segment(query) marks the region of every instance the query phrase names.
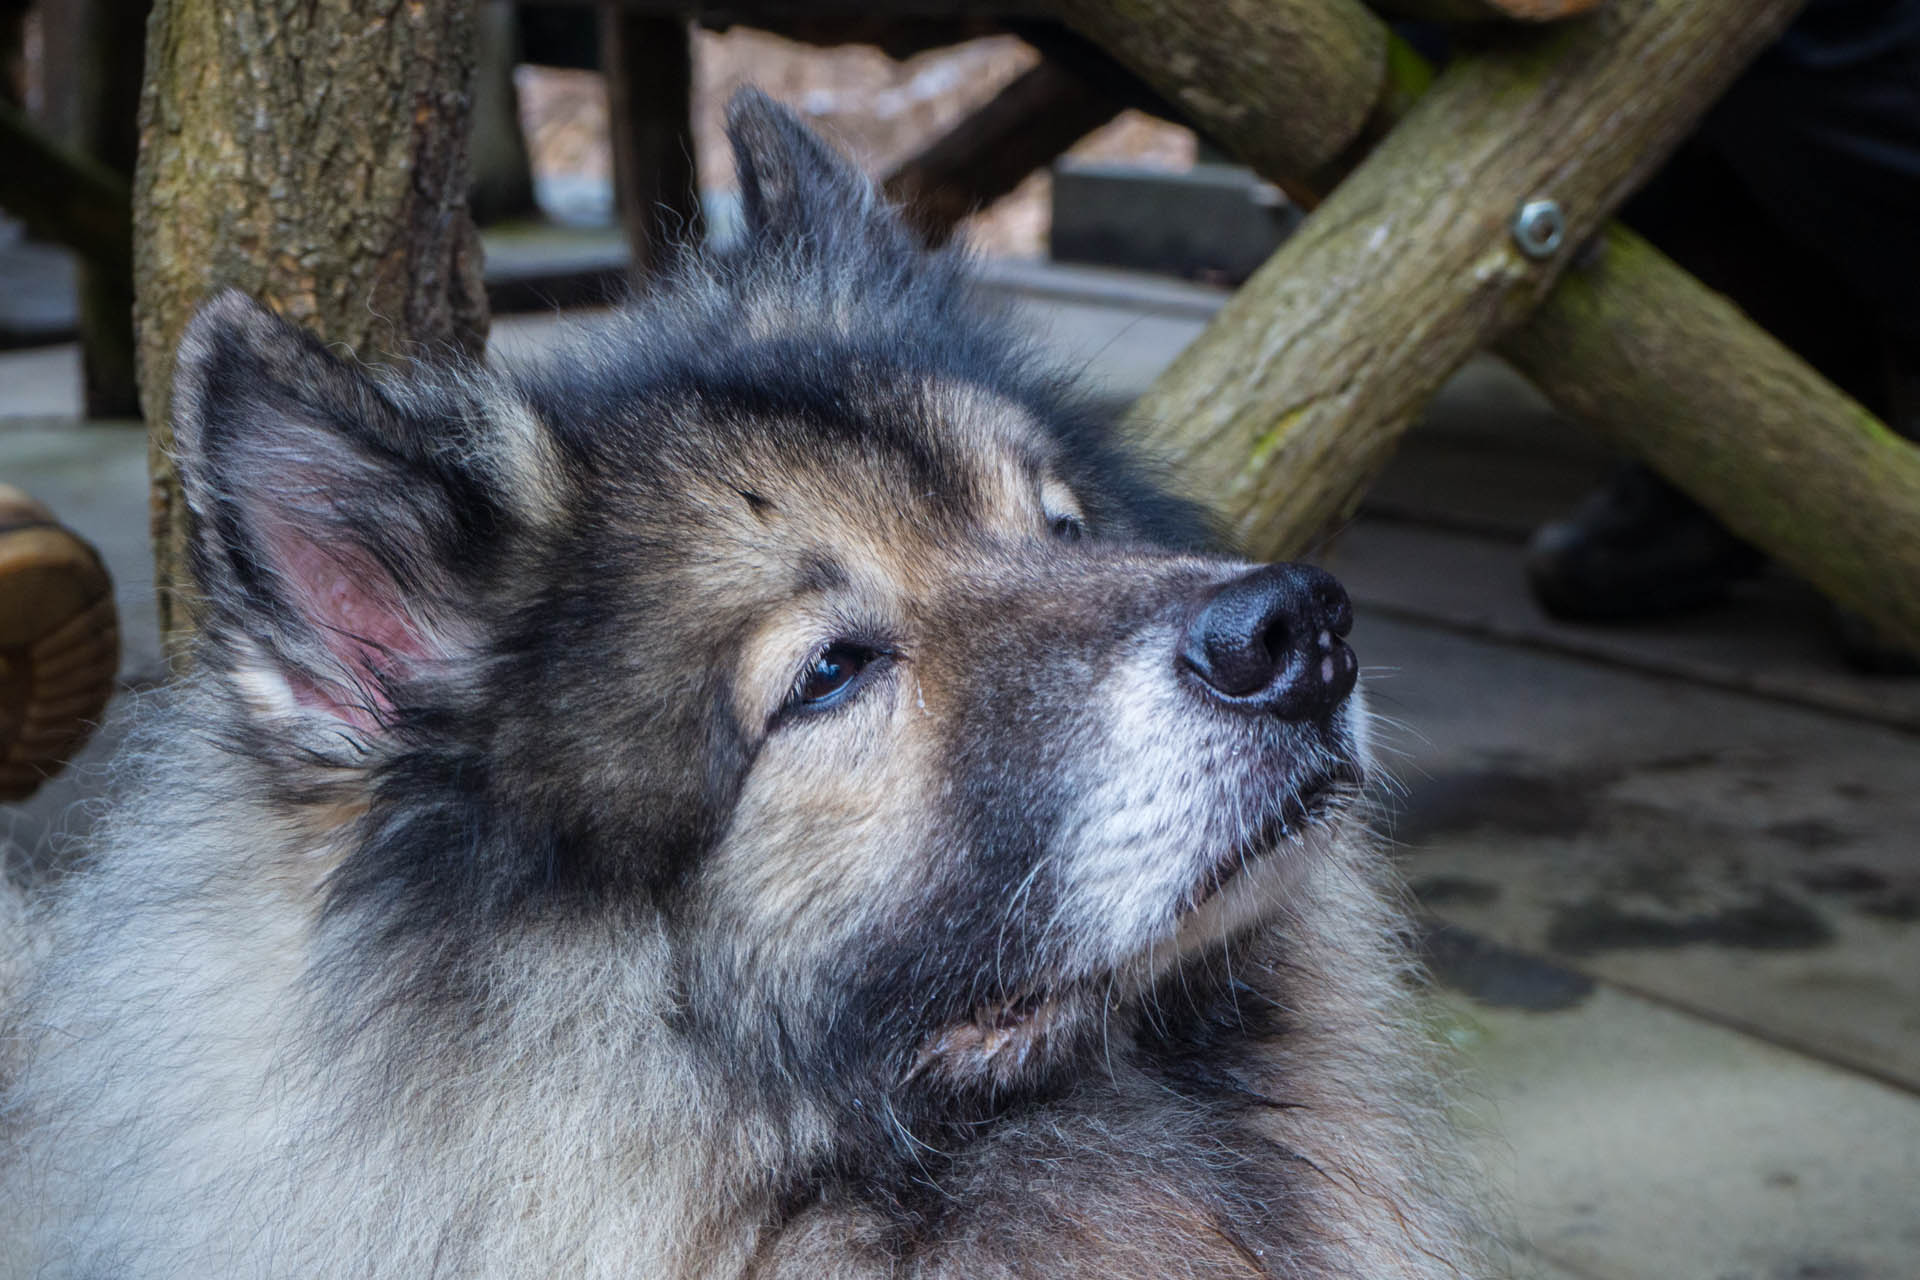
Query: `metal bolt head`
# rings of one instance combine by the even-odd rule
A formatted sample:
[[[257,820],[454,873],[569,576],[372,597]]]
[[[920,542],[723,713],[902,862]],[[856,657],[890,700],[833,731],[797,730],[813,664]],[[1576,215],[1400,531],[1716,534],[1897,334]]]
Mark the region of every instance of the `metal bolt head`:
[[[1538,260],[1552,256],[1562,245],[1565,235],[1565,218],[1558,203],[1548,199],[1536,198],[1524,202],[1517,211],[1511,225],[1512,235],[1521,252],[1530,258]]]

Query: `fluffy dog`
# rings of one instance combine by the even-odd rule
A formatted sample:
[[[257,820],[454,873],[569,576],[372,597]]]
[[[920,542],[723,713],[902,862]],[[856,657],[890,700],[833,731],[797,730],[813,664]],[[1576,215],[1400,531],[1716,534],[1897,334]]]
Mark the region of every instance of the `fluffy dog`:
[[[118,805],[84,867],[9,911],[20,975],[7,1002],[0,1182],[7,1273],[57,1276],[1448,1277],[1483,1273],[1449,1181],[1431,1058],[1409,1025],[1406,961],[1358,807],[1370,761],[1344,592],[1320,571],[1218,556],[1195,512],[1160,493],[1058,377],[970,290],[960,256],[922,252],[864,179],[775,104],[749,93],[730,110],[748,228],[737,250],[695,257],[619,318],[530,369],[439,368],[379,379],[237,294],[213,299],[182,343],[173,412],[202,607],[195,673],[147,709]]]

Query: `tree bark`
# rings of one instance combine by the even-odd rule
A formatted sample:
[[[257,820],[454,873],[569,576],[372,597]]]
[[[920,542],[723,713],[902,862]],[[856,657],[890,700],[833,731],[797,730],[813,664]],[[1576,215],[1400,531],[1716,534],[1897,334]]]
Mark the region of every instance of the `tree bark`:
[[[1598,6],[1603,0],[1367,0],[1371,6],[1392,15],[1437,22],[1475,22],[1495,20],[1534,22],[1556,21],[1583,13]]]
[[[600,7],[601,58],[607,86],[616,201],[631,250],[631,270],[636,286],[668,263],[680,245],[697,242],[703,227],[691,127],[692,60],[690,38],[685,18],[630,14],[611,2]]]
[[[943,244],[965,217],[1014,190],[1032,171],[1050,164],[1081,139],[1118,115],[1121,105],[1066,68],[1044,60],[1015,79],[988,102],[897,167],[883,181],[886,196],[902,206],[907,217],[929,244]]]
[[[1920,652],[1920,452],[1749,321],[1731,302],[1696,282],[1635,234],[1615,226],[1582,265],[1570,271],[1529,321],[1504,339],[1496,349],[1565,412],[1590,424],[1696,496],[1738,534],[1771,551],[1838,602],[1882,622],[1914,652]]]
[[[182,603],[184,514],[169,456],[168,389],[175,345],[196,304],[221,286],[252,292],[294,321],[372,361],[483,349],[486,321],[478,241],[469,215],[468,106],[474,57],[472,0],[369,8],[352,0],[159,0],[150,28],[135,201],[135,270],[140,384],[149,422],[156,574],[163,634],[176,656],[191,621]]]

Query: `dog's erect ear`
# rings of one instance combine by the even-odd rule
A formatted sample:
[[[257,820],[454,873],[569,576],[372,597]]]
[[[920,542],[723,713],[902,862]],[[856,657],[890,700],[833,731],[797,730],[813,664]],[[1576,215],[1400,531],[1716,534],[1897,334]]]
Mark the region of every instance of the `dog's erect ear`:
[[[902,249],[913,247],[903,225],[862,172],[822,140],[789,110],[754,88],[742,88],[733,95],[726,110],[726,131],[733,150],[741,190],[747,242],[826,252],[848,235]]]
[[[395,689],[426,666],[455,659],[475,644],[472,589],[512,519],[482,460],[494,453],[480,399],[444,387],[396,393],[238,292],[226,292],[200,309],[181,343],[172,397],[177,460],[193,523],[191,561],[201,593],[209,660],[232,674],[254,704],[273,712],[322,716],[363,735],[389,725]]]

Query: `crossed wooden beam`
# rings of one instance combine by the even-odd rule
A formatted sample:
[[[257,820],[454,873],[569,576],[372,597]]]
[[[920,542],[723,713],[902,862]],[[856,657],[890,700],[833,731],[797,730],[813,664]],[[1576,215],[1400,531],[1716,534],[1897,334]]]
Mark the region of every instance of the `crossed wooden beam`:
[[[1565,411],[1650,463],[1734,530],[1920,651],[1920,453],[1720,297],[1609,217],[1801,6],[1798,0],[1380,0],[1380,7],[1427,16],[1583,17],[1501,35],[1438,76],[1359,0],[1058,0],[1059,13],[1208,133],[1314,212],[1134,407],[1132,427],[1193,495],[1220,509],[1253,555],[1291,556],[1350,513],[1432,394],[1475,351],[1491,347]],[[911,195],[939,144],[892,175],[893,190]]]

